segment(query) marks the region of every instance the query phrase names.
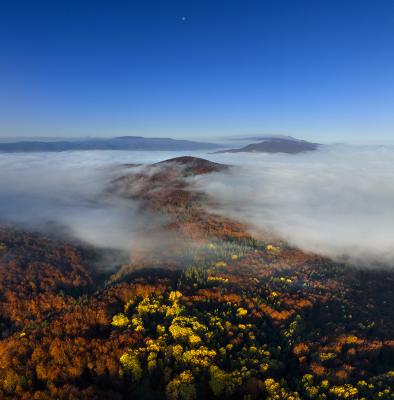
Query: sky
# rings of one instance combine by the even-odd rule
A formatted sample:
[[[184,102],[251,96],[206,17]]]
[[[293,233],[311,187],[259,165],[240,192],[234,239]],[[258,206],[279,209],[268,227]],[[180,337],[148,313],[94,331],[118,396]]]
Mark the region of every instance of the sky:
[[[38,1],[2,0],[0,4],[0,136],[31,137],[35,136],[68,137],[135,135],[197,139],[214,139],[244,135],[283,134],[323,142],[394,142],[394,2],[390,0],[369,1],[357,0],[255,0],[179,0],[107,1],[98,0]]]

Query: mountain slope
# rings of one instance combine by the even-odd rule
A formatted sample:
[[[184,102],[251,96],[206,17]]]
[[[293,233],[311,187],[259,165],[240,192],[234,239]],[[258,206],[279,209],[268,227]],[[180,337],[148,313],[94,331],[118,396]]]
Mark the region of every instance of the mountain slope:
[[[272,238],[252,237],[240,223],[212,214],[208,197],[193,187],[193,174],[216,172],[228,167],[193,157],[181,157],[150,165],[130,167],[131,172],[112,182],[113,195],[121,196],[126,203],[129,198],[137,199],[143,210],[162,217],[163,228],[157,238],[156,226],[148,226],[148,236],[142,249],[132,247],[129,258],[119,263],[117,269],[103,268],[113,257],[105,251],[101,260],[96,250],[34,232],[22,232],[7,226],[0,229],[0,399],[9,400],[51,399],[122,400],[132,399],[151,400],[242,399],[333,400],[352,399],[391,400],[394,383],[394,319],[392,306],[394,299],[394,273],[390,270],[363,270],[335,263],[325,258],[298,250]]]

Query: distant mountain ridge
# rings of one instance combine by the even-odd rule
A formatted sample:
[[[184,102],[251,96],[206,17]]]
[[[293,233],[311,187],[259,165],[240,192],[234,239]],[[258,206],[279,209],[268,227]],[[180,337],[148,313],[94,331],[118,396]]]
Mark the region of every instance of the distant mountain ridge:
[[[290,137],[267,137],[262,141],[257,143],[253,143],[238,149],[231,149],[218,151],[215,153],[227,153],[250,152],[254,152],[273,153],[277,153],[296,154],[309,151],[314,151],[319,148],[320,144],[294,138],[289,136]]]
[[[21,141],[0,143],[0,152],[6,153],[27,152],[51,152],[74,151],[101,150],[128,150],[151,151],[174,151],[209,150],[213,150],[221,147],[220,145],[204,142],[199,142],[187,140],[182,140],[167,138],[147,138],[140,136],[123,136],[106,139],[86,139],[54,141]]]

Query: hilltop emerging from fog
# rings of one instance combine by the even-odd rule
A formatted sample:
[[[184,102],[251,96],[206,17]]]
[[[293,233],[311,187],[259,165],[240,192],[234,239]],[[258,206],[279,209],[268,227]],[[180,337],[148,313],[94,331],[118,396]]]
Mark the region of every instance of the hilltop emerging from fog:
[[[216,153],[231,153],[246,152],[279,153],[296,154],[304,152],[317,150],[321,145],[319,144],[297,139],[289,136],[274,136],[272,137],[254,137],[249,140],[259,140],[259,143],[253,143],[238,149],[231,149],[219,151]]]

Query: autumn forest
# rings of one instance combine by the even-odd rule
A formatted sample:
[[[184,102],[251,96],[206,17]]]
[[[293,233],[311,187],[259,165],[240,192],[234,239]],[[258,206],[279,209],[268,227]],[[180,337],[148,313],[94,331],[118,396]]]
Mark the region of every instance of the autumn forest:
[[[392,305],[394,298],[394,274],[388,270],[361,269],[301,251],[274,237],[251,235],[243,224],[208,211],[209,197],[190,187],[190,178],[200,174],[226,172],[227,166],[189,157],[183,157],[133,171],[111,182],[108,191],[126,200],[137,199],[143,212],[166,215],[160,234],[171,235],[165,249],[146,246],[120,259],[117,268],[102,269],[105,250],[43,232],[34,232],[5,224],[0,228],[0,399],[68,399],[157,399],[180,400],[209,399],[286,399],[290,400],[305,399],[393,399],[394,369],[394,317]]]

